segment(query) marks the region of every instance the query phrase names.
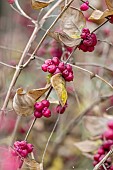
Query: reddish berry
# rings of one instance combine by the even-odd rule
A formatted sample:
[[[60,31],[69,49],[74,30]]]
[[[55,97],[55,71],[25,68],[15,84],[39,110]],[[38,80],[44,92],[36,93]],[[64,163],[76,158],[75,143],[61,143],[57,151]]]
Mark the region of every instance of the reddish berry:
[[[43,116],[47,118],[51,117],[51,111],[49,109],[45,109],[47,110],[43,111]]]
[[[21,154],[21,156],[25,158],[26,156],[27,158],[28,153],[27,149],[23,149],[25,150],[22,150],[20,154]]]
[[[41,101],[43,105],[43,106],[48,108],[50,104],[51,103],[47,100],[43,100]]]
[[[58,65],[60,62],[58,58],[57,57],[53,57],[53,59],[52,60],[55,65]]]
[[[27,145],[27,149],[28,153],[31,153],[33,150],[33,145],[29,143]]]
[[[110,170],[113,170],[113,164],[110,168]]]
[[[41,67],[44,72],[47,72],[48,65],[47,64],[43,64],[42,67]]]
[[[83,28],[82,31],[82,33],[90,33],[90,30],[87,28]]]
[[[37,118],[41,118],[42,117],[42,113],[38,111],[34,111],[34,116]]]
[[[47,64],[48,66],[53,64],[52,59],[47,59],[45,62],[46,66]]]
[[[112,120],[110,121],[109,121],[107,125],[108,125],[109,128],[113,130],[113,120]]]
[[[56,67],[53,63],[52,65],[49,65],[47,69],[50,74],[51,72],[51,74],[55,72],[56,71]]]
[[[55,70],[54,75],[62,72],[58,69],[60,68],[56,68],[56,72]]]
[[[62,62],[60,62],[58,66],[59,69],[62,73],[65,69],[66,68],[64,63]]]
[[[105,153],[104,149],[100,148],[98,150],[98,154],[102,155],[103,154]]]
[[[94,154],[94,159],[95,161],[99,161],[99,159],[101,155],[100,154],[96,154],[95,156]]]
[[[89,9],[89,6],[85,3],[84,3],[80,6],[80,10],[85,11]]]
[[[36,111],[40,111],[38,112],[42,111],[43,107],[44,109],[44,104],[43,106],[42,102],[36,102],[34,106],[34,109],[35,107]]]
[[[93,161],[93,166],[95,166],[99,163],[97,161]]]
[[[63,77],[66,78],[69,74],[68,70],[66,68],[62,73]]]
[[[16,1],[14,0],[8,0],[9,5],[10,4],[12,4]]]
[[[67,77],[65,77],[65,80],[69,82],[72,81],[73,81],[74,77],[72,72],[71,71]]]
[[[68,64],[66,65],[66,69],[70,72],[72,72],[72,66]]]
[[[109,18],[109,21],[112,25],[113,23],[113,16],[112,14]]]
[[[88,47],[88,51],[90,52],[94,51],[94,47],[92,46],[90,47]]]
[[[113,140],[113,131],[112,130],[108,130],[104,132],[103,136],[106,140],[107,139]]]

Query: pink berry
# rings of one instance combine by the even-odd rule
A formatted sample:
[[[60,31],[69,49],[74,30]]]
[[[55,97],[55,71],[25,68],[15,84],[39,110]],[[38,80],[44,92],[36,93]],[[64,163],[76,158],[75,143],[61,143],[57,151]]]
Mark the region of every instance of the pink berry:
[[[47,72],[48,65],[47,64],[43,64],[41,67],[44,72]]]
[[[80,49],[85,52],[87,52],[87,46],[85,46],[82,42],[79,46],[79,50]]]
[[[34,111],[34,116],[37,118],[41,118],[42,117],[42,113],[38,111]]]
[[[113,164],[110,168],[110,170],[113,170]]]
[[[51,112],[48,108],[46,111],[43,111],[43,116],[47,118],[51,117]]]
[[[90,30],[87,28],[83,28],[82,31],[82,33],[90,33]]]
[[[31,153],[33,150],[33,145],[29,143],[27,145],[27,149],[28,153]]]
[[[93,166],[95,166],[99,163],[97,161],[93,161]]]
[[[109,121],[107,125],[108,125],[109,128],[113,130],[113,120],[112,120],[110,121]]]
[[[66,68],[64,63],[62,62],[60,62],[58,66],[59,69],[62,73],[65,69]]]
[[[106,140],[107,139],[113,140],[113,131],[112,130],[108,130],[104,132],[103,136]]]
[[[73,81],[74,77],[72,73],[71,71],[67,77],[65,77],[65,80],[69,82],[72,81]]]
[[[55,70],[54,75],[62,72],[58,69],[60,68],[56,68],[56,72]]]
[[[94,160],[97,161],[99,161],[99,159],[101,155],[99,154],[95,154],[94,156]]]
[[[48,108],[50,104],[51,103],[47,100],[43,100],[41,101],[43,105],[43,106]]]
[[[94,47],[97,43],[97,38],[95,34],[93,33],[92,32],[91,37],[93,41],[92,40],[92,44]]]
[[[13,4],[15,1],[16,0],[8,0],[9,4]]]
[[[46,66],[47,64],[48,66],[53,64],[52,59],[47,59],[45,62]]]
[[[80,7],[81,12],[82,11],[85,11],[89,9],[89,6],[85,3],[83,3]]]
[[[68,64],[66,65],[66,69],[70,72],[72,72],[72,66]]]
[[[63,114],[65,111],[65,107],[63,107],[60,105],[59,104],[56,108],[57,113]]]
[[[101,155],[105,153],[104,150],[105,149],[99,148],[98,150],[98,154],[100,154]]]
[[[103,143],[103,148],[109,150],[111,145],[113,144],[113,141],[112,140],[108,140]]]
[[[66,68],[62,73],[63,77],[66,78],[69,74],[69,72]]]
[[[26,156],[27,158],[28,153],[27,149],[24,149],[23,151],[22,149],[21,156],[25,158]]]
[[[60,62],[58,58],[57,57],[53,57],[52,62],[53,60],[53,63],[57,66],[59,63]]]
[[[36,102],[34,106],[34,109],[35,107],[36,111],[40,111],[38,112],[42,111],[42,110],[44,107],[42,103],[43,102]]]
[[[51,65],[49,65],[47,69],[49,73],[53,74],[56,70],[56,66],[53,64]]]
[[[90,52],[94,51],[94,47],[92,46],[90,47],[88,47],[88,51]]]

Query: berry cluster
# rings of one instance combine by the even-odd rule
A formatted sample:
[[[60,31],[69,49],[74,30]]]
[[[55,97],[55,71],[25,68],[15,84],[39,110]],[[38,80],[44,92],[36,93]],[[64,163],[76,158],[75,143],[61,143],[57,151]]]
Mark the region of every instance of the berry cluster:
[[[108,129],[102,134],[101,138],[103,143],[102,144],[99,148],[97,152],[94,156],[94,160],[93,164],[94,166],[99,163],[110,150],[113,146],[113,121],[109,121],[107,125],[108,127]],[[113,167],[111,158],[109,157],[105,162],[105,166],[107,170],[113,170]],[[104,168],[102,167],[99,168],[102,170],[104,170]]]
[[[51,116],[51,112],[48,107],[49,107],[50,103],[48,100],[43,100],[40,102],[36,102],[34,106],[34,110],[35,108],[34,112],[34,116],[37,118],[41,118],[43,116],[47,118],[49,118]]]
[[[71,66],[68,64],[64,64],[64,62],[60,62],[60,60],[56,57],[51,58],[53,59],[47,59],[43,65],[42,64],[42,69],[44,72],[48,72],[52,74],[53,75],[60,73],[61,73],[64,79],[69,82],[72,81],[73,81],[74,76],[73,75],[72,66]]]
[[[31,153],[33,150],[33,145],[29,143],[28,143],[25,141],[17,141],[14,143],[14,147],[13,154],[16,156],[20,155],[21,157],[26,158],[30,152]]]
[[[81,11],[85,11],[89,9],[89,2],[87,1],[81,5],[80,8]]]
[[[56,108],[56,112],[62,114],[64,113],[67,107],[67,103],[62,107],[60,103]]]
[[[95,34],[94,33],[90,33],[90,30],[87,28],[83,28],[81,35],[82,40],[83,39],[80,45],[79,44],[79,49],[83,50],[84,52],[88,52],[86,51],[90,52],[94,51],[94,47],[97,43],[97,39]]]

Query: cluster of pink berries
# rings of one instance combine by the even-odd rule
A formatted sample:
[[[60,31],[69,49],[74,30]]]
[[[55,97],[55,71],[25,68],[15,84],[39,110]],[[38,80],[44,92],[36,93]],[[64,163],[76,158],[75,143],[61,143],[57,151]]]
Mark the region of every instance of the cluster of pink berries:
[[[90,33],[90,30],[88,28],[84,28],[82,29],[81,38],[83,39],[80,45],[79,44],[79,49],[84,50],[82,51],[86,52],[89,51],[87,52],[92,52],[94,49],[94,47],[97,43],[97,38],[95,34],[94,33]]]
[[[73,81],[74,76],[73,75],[72,65],[71,67],[69,64],[65,64],[64,62],[60,62],[60,60],[56,57],[51,58],[53,59],[47,59],[43,65],[42,64],[42,69],[44,72],[48,72],[52,74],[53,75],[60,73],[61,73],[64,79],[69,82],[72,81]]]
[[[47,118],[49,118],[51,115],[51,111],[49,109],[50,102],[47,100],[43,100],[40,102],[36,102],[34,106],[34,116],[37,118],[41,118],[43,116]]]
[[[101,138],[103,143],[102,144],[99,148],[97,152],[94,156],[94,160],[93,164],[94,166],[98,164],[105,156],[110,150],[113,146],[113,121],[109,121],[107,125],[108,127],[108,129],[102,134]],[[105,166],[107,170],[113,170],[113,167],[111,157],[109,157],[105,162]],[[103,170],[105,169],[101,166],[100,169]]]
[[[56,111],[59,115],[59,113],[62,114],[64,113],[68,105],[67,106],[67,102],[62,108],[61,104],[60,104],[56,107]]]
[[[87,1],[81,5],[80,8],[81,11],[85,11],[89,9],[89,2]]]
[[[16,156],[20,156],[19,155],[24,158],[26,158],[30,152],[31,153],[33,150],[33,145],[29,143],[28,143],[25,141],[16,141],[14,144],[14,149],[12,153]]]

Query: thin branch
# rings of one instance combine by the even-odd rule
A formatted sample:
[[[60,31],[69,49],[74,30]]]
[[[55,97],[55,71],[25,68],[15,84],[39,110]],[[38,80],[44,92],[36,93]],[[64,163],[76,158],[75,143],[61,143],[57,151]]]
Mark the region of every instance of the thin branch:
[[[0,60],[0,64],[6,66],[10,68],[16,69],[17,68],[13,66],[5,63],[1,61]]]
[[[108,19],[104,22],[91,32],[91,33],[95,32],[99,29],[109,21],[109,19]]]
[[[113,73],[113,69],[112,71],[110,68],[100,64],[94,63],[88,63],[84,62],[86,63],[79,62],[81,63],[77,62],[76,61],[75,65],[80,66],[90,66],[99,67],[104,69],[112,73]]]
[[[106,43],[111,46],[113,46],[113,43],[109,42],[105,40],[102,40],[98,39],[98,41]]]
[[[75,65],[68,63],[69,64],[74,68],[81,70],[81,71],[89,73],[91,77],[92,78],[96,77],[102,81],[106,84],[113,90],[113,86],[103,78],[96,74],[95,74],[92,72],[88,70],[83,68],[76,65]]]

